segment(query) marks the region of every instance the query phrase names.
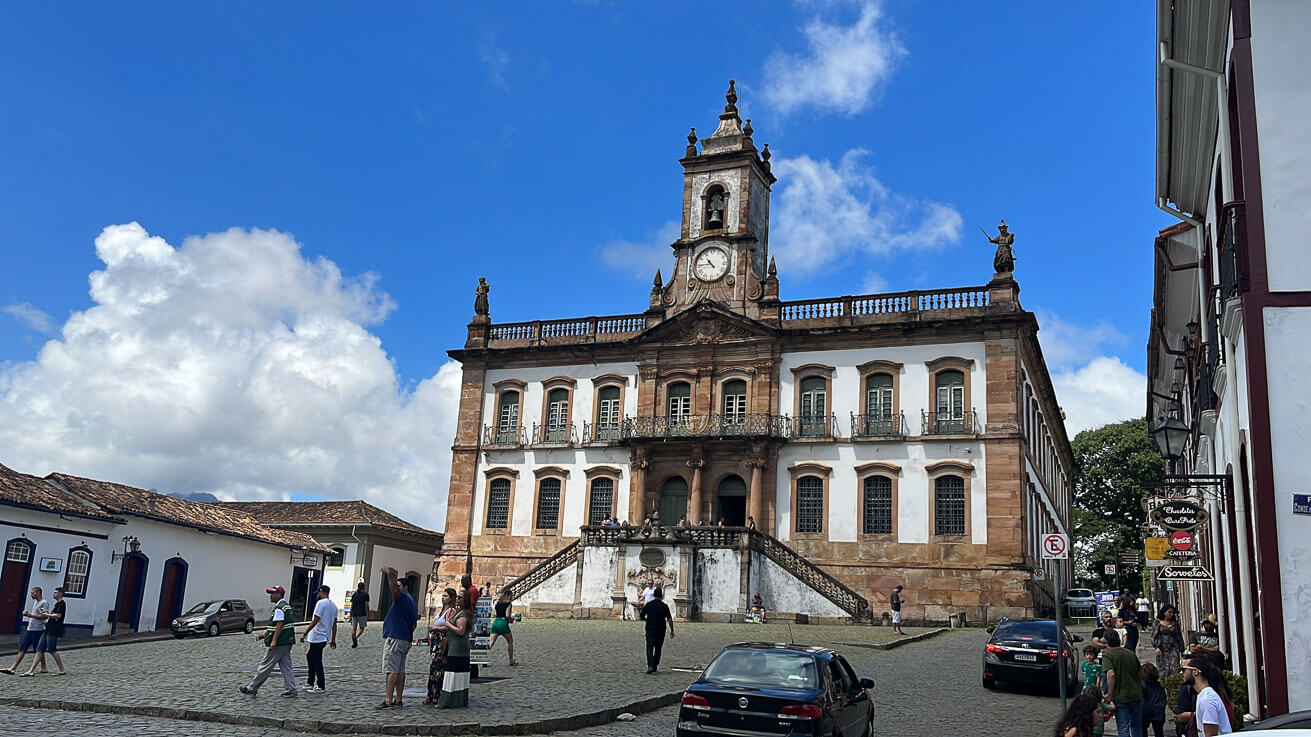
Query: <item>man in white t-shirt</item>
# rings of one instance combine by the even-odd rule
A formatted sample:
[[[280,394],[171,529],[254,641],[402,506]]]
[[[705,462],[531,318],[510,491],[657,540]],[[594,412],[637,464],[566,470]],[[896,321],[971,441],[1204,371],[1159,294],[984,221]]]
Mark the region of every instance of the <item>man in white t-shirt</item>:
[[[1191,684],[1197,692],[1194,711],[1194,718],[1199,726],[1198,733],[1200,737],[1213,737],[1232,733],[1233,731],[1228,712],[1223,701],[1210,683],[1223,677],[1218,668],[1207,658],[1194,658],[1183,661],[1181,668],[1185,683]]]
[[[46,629],[46,618],[50,611],[50,604],[43,596],[43,590],[39,587],[33,587],[30,592],[30,601],[20,616],[26,621],[26,628],[20,639],[19,648],[12,665],[6,668],[0,669],[0,673],[9,674],[14,674],[23,660],[27,652],[37,650],[40,640]],[[44,668],[41,672],[46,672]]]
[[[320,585],[318,592],[318,597],[311,622],[308,629],[301,639],[302,643],[308,640],[309,648],[307,655],[309,683],[305,689],[309,692],[323,692],[326,688],[323,661],[323,651],[326,646],[336,647],[336,640],[338,607],[329,599],[330,589],[328,585]]]
[[[651,581],[647,581],[646,586],[642,592],[643,606],[650,603],[655,597],[655,589]]]
[[[1150,601],[1145,595],[1145,593],[1141,593],[1135,602],[1138,622],[1141,627],[1147,627],[1150,623]]]

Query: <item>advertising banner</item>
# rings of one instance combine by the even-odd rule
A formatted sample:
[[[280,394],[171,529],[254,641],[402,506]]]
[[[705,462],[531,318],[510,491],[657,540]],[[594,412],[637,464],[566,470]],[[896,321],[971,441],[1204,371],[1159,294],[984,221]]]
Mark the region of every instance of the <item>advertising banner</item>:
[[[490,627],[494,612],[494,600],[488,596],[479,597],[474,613],[473,630],[470,645],[470,665],[481,665],[489,663]]]

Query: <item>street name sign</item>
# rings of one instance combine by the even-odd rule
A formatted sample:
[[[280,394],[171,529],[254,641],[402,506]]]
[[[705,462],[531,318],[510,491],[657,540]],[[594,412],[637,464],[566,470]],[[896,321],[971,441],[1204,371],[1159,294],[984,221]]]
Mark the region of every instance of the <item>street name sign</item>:
[[[1298,515],[1306,515],[1311,516],[1311,494],[1293,494],[1293,514]]]
[[[1160,569],[1157,574],[1158,580],[1171,581],[1212,581],[1212,574],[1203,566],[1168,566]]]
[[[1051,533],[1043,536],[1041,541],[1042,559],[1067,559],[1069,552],[1069,536],[1064,534],[1055,533]]]

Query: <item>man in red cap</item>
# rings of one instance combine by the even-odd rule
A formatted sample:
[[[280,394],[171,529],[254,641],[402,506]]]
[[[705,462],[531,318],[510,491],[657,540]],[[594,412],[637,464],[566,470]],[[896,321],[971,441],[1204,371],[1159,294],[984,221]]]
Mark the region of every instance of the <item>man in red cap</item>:
[[[265,590],[274,605],[269,624],[264,633],[258,637],[266,647],[266,651],[253,679],[249,685],[243,685],[239,689],[243,694],[255,695],[260,687],[271,674],[275,666],[280,669],[284,682],[283,697],[297,697],[297,691],[291,655],[291,651],[295,641],[294,625],[291,606],[285,599],[285,589],[278,584]]]

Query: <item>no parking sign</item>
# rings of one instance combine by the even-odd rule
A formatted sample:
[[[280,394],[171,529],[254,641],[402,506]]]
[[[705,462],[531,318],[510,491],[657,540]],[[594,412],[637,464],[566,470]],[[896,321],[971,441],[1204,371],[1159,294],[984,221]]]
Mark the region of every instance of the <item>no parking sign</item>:
[[[1064,534],[1053,533],[1043,535],[1041,542],[1042,559],[1067,559],[1069,551],[1069,536]]]

